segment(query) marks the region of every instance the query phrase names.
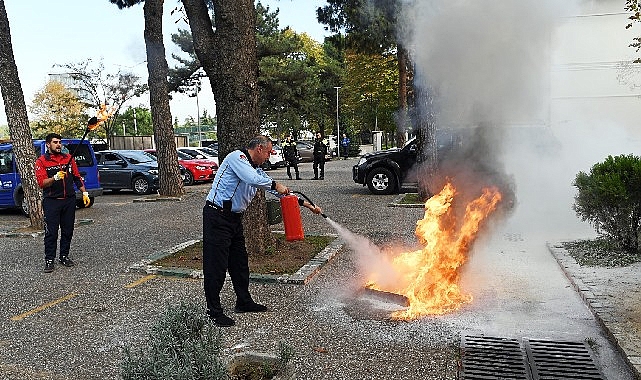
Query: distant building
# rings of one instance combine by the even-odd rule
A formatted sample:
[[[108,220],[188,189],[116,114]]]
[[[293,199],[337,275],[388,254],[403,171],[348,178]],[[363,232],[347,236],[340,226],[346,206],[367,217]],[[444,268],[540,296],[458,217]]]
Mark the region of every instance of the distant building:
[[[95,103],[93,97],[90,92],[86,85],[82,80],[78,79],[78,77],[85,75],[81,73],[49,73],[49,81],[56,81],[64,84],[66,88],[74,92],[81,102],[93,105]]]

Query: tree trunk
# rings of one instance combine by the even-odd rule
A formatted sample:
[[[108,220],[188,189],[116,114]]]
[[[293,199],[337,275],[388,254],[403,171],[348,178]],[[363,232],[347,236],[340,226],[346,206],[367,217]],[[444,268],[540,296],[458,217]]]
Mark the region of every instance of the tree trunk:
[[[438,172],[438,156],[436,134],[436,125],[433,108],[433,95],[429,86],[425,81],[420,81],[421,78],[414,77],[414,108],[416,119],[418,148],[417,157],[417,162],[419,166],[418,173],[418,196],[423,202],[433,195],[436,182],[439,177]]]
[[[168,68],[163,41],[162,24],[163,0],[146,0],[144,4],[144,12],[145,26],[144,35],[146,47],[151,112],[158,159],[160,187],[159,194],[165,196],[180,196],[185,194],[178,164],[178,159],[170,109],[167,79],[168,75]]]
[[[259,134],[258,86],[257,82],[258,70],[256,43],[256,18],[253,0],[213,0],[216,29],[215,33],[204,0],[182,0],[189,22],[196,54],[211,83],[216,105],[220,161],[232,150],[245,146],[250,139]],[[244,227],[249,254],[261,254],[272,240],[266,218],[264,193],[260,191],[247,210],[244,219]]]
[[[408,62],[409,62],[407,50],[400,44],[397,45],[397,57],[399,74],[398,97],[398,123],[396,137],[398,146],[401,147],[405,144],[405,132],[410,124],[408,116],[408,85],[407,87],[408,79]]]
[[[44,225],[44,219],[42,205],[42,194],[36,180],[34,166],[36,157],[29,125],[24,97],[13,52],[9,23],[4,0],[0,0],[0,89],[4,102],[10,134],[13,144],[17,167],[21,177],[24,194],[24,201],[29,204],[31,228],[42,229]]]

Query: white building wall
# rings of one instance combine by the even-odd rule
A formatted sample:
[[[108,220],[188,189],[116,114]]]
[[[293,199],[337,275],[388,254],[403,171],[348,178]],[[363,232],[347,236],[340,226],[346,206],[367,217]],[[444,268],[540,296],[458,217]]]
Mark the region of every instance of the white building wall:
[[[559,26],[552,39],[553,52],[551,57],[550,120],[552,128],[562,128],[566,123],[586,121],[623,128],[632,138],[641,140],[641,65],[631,66],[631,61],[641,53],[636,53],[633,48],[628,47],[635,35],[641,34],[641,26],[637,25],[633,28],[625,30],[628,15],[623,11],[623,1],[612,0],[581,1],[581,8],[576,15],[562,19]],[[627,74],[633,74],[624,79]]]

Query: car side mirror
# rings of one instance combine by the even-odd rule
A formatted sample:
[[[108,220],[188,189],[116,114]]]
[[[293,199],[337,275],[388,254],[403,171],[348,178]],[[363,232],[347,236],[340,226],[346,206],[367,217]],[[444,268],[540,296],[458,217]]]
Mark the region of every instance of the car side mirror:
[[[204,156],[199,154],[195,156],[195,158],[199,159],[203,159],[206,157]]]
[[[113,162],[117,165],[119,165],[123,167],[127,166],[127,164],[124,160],[120,159]]]

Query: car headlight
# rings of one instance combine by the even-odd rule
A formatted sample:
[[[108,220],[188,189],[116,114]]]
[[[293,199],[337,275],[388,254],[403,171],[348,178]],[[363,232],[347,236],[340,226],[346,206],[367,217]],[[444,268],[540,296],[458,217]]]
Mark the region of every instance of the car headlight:
[[[201,171],[206,169],[206,166],[202,166],[198,165],[194,167],[198,170],[202,170]]]
[[[359,166],[363,164],[367,161],[367,159],[363,157],[361,157],[358,163],[358,167]]]
[[[149,173],[152,175],[158,175],[159,173],[160,172],[156,169],[153,169],[149,170]]]

